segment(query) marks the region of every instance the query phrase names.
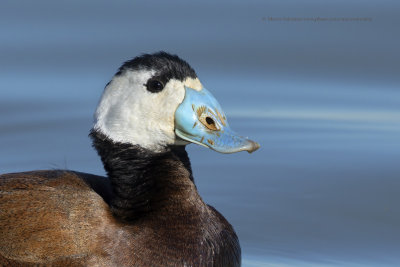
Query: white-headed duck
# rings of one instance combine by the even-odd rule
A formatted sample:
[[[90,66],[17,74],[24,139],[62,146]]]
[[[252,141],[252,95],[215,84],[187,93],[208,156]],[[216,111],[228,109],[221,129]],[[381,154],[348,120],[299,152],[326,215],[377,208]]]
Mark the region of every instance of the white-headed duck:
[[[0,176],[0,266],[213,266],[241,266],[241,252],[238,239],[232,227],[222,215],[212,207],[204,203],[195,186],[190,163],[185,147],[188,143],[196,143],[223,153],[232,153],[240,151],[252,152],[260,147],[257,143],[240,136],[230,129],[225,115],[215,98],[205,89],[188,63],[176,56],[163,52],[145,54],[124,63],[106,87],[96,110],[94,124],[90,136],[106,170],[107,177],[66,170],[51,170],[4,174]]]

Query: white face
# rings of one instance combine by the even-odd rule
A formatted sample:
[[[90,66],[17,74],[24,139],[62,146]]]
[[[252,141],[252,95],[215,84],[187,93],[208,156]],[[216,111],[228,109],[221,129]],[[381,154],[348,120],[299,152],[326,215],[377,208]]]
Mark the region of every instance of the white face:
[[[95,114],[94,130],[101,132],[115,142],[128,143],[135,145],[139,145],[147,149],[158,152],[165,150],[167,145],[178,144],[183,144],[182,141],[178,141],[174,131],[175,125],[174,119],[176,110],[185,98],[185,86],[198,90],[202,90],[202,85],[198,79],[187,78],[184,82],[174,79],[170,79],[165,85],[163,90],[157,93],[153,93],[148,91],[145,84],[155,73],[154,71],[144,70],[133,71],[128,69],[119,76],[115,76],[105,89]]]

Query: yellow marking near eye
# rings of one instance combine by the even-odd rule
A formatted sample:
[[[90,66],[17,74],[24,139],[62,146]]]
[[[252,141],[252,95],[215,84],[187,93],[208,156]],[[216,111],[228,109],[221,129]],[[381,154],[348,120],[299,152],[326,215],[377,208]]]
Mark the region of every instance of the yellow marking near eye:
[[[196,121],[193,126],[192,128],[193,128],[197,125],[197,121]]]
[[[207,141],[210,145],[214,145],[214,141],[210,139],[207,140]]]
[[[200,141],[202,143],[204,139],[204,136],[203,136]]]
[[[197,113],[198,117],[202,117],[200,116],[205,112],[206,108],[205,106],[201,106],[197,109]]]
[[[215,118],[216,116],[216,114],[210,109],[207,110],[210,112],[213,116],[214,115]]]
[[[221,122],[225,127],[226,125],[225,120],[226,120],[225,116],[222,116],[218,110],[216,110],[218,116]]]
[[[192,110],[195,111],[195,106],[196,105],[192,104]]]

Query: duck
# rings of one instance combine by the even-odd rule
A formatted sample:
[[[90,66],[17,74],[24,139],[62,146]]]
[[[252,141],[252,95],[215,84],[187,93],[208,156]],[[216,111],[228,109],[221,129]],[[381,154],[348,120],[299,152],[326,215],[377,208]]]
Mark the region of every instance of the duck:
[[[190,160],[185,148],[191,142],[221,153],[233,153],[241,151],[253,152],[261,146],[257,143],[232,131],[220,105],[210,92],[204,88],[192,66],[176,55],[161,51],[150,54],[142,54],[123,63],[104,90],[94,115],[94,123],[89,135],[105,169],[106,177],[64,169],[50,170],[38,170],[0,175],[0,266],[220,266],[241,266],[241,250],[238,238],[231,224],[213,207],[205,203],[199,194],[194,181]]]

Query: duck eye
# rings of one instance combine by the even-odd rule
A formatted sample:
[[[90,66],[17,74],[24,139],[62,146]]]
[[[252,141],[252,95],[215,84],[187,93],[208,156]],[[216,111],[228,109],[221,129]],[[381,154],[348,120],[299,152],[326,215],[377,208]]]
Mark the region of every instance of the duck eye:
[[[149,80],[145,85],[148,91],[153,93],[157,93],[163,90],[164,86],[163,83],[157,80]]]

